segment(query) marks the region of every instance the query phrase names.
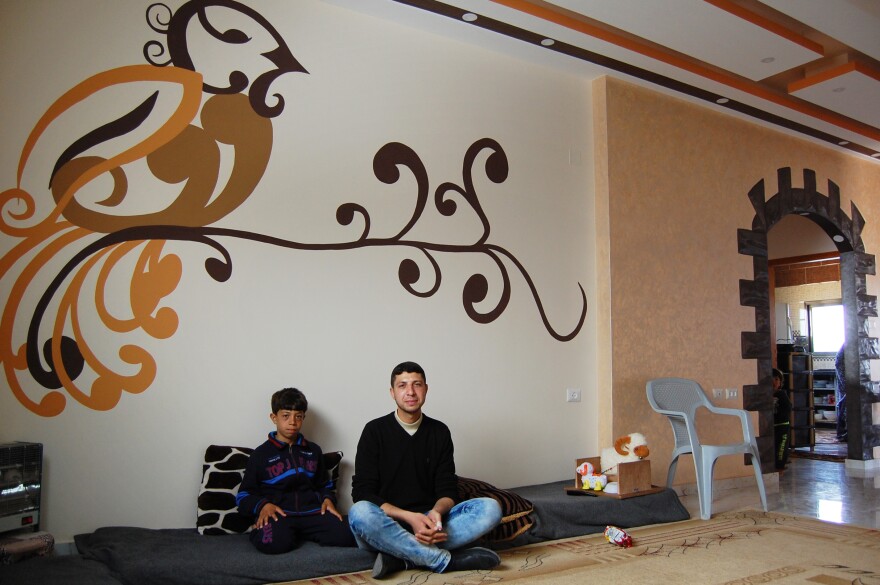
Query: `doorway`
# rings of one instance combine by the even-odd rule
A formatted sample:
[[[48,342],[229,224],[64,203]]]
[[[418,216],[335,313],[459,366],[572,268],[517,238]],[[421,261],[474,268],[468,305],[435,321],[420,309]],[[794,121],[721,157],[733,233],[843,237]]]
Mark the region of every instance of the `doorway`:
[[[775,333],[771,310],[772,304],[768,257],[768,231],[790,215],[803,216],[817,225],[832,241],[840,257],[841,297],[845,314],[846,340],[844,356],[848,438],[847,465],[873,467],[873,449],[880,445],[880,425],[874,424],[872,411],[876,383],[872,381],[870,360],[880,359],[877,339],[869,336],[869,318],[877,317],[877,297],[867,294],[866,275],[876,273],[875,256],[866,252],[861,234],[866,222],[855,204],[850,203],[850,214],[841,209],[839,187],[829,179],[826,194],[818,192],[815,171],[802,169],[803,187],[792,186],[792,168],[779,168],[777,172],[777,190],[768,197],[764,180],[758,181],[747,194],[755,213],[750,229],[738,229],[737,243],[740,254],[753,257],[754,280],[740,280],[740,305],[754,308],[755,330],[742,332],[742,358],[756,360],[758,384],[743,387],[743,407],[758,412],[759,430],[758,444],[763,466],[773,463],[773,439],[772,402],[769,398],[772,368],[775,361]]]
[[[776,353],[773,364],[784,373],[783,384],[792,405],[790,443],[793,449],[791,456],[844,462],[847,454],[845,431],[839,433],[837,394],[836,358],[845,337],[844,316],[841,296],[840,259],[830,238],[811,221],[794,214],[781,220],[768,234],[768,248],[772,304],[771,318],[775,324]],[[798,255],[780,258],[778,254],[794,254]]]

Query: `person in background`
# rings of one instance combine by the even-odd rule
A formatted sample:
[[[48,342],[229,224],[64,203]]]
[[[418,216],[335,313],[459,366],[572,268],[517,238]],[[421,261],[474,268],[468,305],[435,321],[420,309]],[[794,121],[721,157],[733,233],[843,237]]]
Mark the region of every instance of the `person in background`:
[[[372,574],[377,580],[400,570],[423,567],[438,573],[456,571],[493,569],[501,562],[495,551],[481,547],[463,548],[498,525],[502,516],[500,505],[493,498],[475,498],[458,503],[458,481],[455,473],[454,450],[450,431],[445,424],[422,413],[428,387],[423,368],[414,362],[403,362],[392,370],[390,394],[396,405],[395,411],[366,423],[358,444],[352,490],[353,505],[349,512],[351,529],[361,549],[378,551]]]
[[[846,343],[844,342],[841,346],[836,356],[835,362],[837,395],[836,398],[837,423],[836,428],[836,434],[838,442],[847,442],[846,399],[846,379],[845,372],[844,355]]]
[[[792,407],[787,391],[783,386],[783,375],[781,371],[774,368],[772,372],[773,397],[774,407],[775,466],[778,471],[784,470],[789,456],[790,436],[790,423]]]
[[[276,431],[270,432],[266,441],[254,450],[248,461],[236,501],[240,513],[256,518],[249,538],[257,549],[267,554],[279,554],[293,550],[301,540],[313,541],[323,546],[352,547],[356,545],[347,521],[336,508],[336,486],[324,467],[321,447],[314,443],[306,440],[301,431],[308,407],[307,399],[301,391],[295,388],[285,388],[274,393],[271,399],[271,420],[276,426]]]

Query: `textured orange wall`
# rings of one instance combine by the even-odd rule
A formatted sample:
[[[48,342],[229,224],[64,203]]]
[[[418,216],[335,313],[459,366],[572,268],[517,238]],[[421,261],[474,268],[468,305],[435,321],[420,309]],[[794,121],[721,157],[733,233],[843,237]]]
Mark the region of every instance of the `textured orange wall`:
[[[850,198],[855,199],[867,222],[863,235],[867,252],[876,254],[880,246],[872,225],[880,196],[880,165],[837,152],[713,110],[617,80],[596,80],[594,119],[605,122],[608,150],[596,149],[597,155],[608,154],[596,169],[607,167],[607,191],[596,190],[607,208],[610,255],[609,269],[612,371],[610,395],[603,398],[612,406],[611,436],[599,436],[601,444],[626,433],[640,431],[650,438],[653,482],[664,482],[672,445],[671,429],[665,419],[651,410],[645,398],[645,382],[654,377],[675,376],[696,379],[705,389],[738,387],[739,398],[714,401],[721,406],[742,406],[742,386],[757,383],[755,361],[741,358],[740,332],[755,330],[755,312],[739,303],[739,280],[753,278],[752,259],[737,252],[737,228],[749,229],[755,214],[746,194],[763,178],[768,200],[776,191],[776,169],[791,166],[794,186],[803,186],[803,168],[816,170],[818,190],[826,195],[828,178],[840,186],[842,209],[850,216]],[[723,458],[716,468],[715,478],[751,475],[739,456]],[[721,441],[736,428],[703,420],[699,421],[707,441]],[[679,467],[676,483],[694,482],[690,458]],[[876,282],[869,276],[868,292],[876,295]]]

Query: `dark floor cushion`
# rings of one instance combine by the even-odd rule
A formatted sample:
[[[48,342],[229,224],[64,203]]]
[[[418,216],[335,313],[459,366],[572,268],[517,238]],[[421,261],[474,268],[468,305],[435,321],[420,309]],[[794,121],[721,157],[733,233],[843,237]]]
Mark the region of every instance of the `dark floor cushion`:
[[[20,561],[11,565],[0,566],[0,584],[5,585],[123,585],[121,581],[106,564],[95,560],[84,559],[77,554],[40,557],[34,557]]]
[[[150,529],[131,527],[103,527],[90,534],[75,536],[77,550],[87,559],[103,563],[127,585],[258,585],[317,578],[322,576],[362,571],[372,567],[376,554],[354,547],[322,547],[313,542],[305,542],[288,553],[273,555],[261,553],[252,545],[247,534],[232,534],[221,537],[208,537],[201,535],[194,529]]]
[[[90,566],[79,561],[65,570],[77,569],[76,574],[94,574],[102,585],[115,578],[127,585],[190,585],[194,583],[217,585],[256,585],[348,574],[369,569],[375,560],[375,554],[356,548],[321,547],[312,542],[306,542],[293,551],[280,555],[265,555],[255,549],[246,534],[234,534],[219,538],[206,538],[193,529],[151,529],[127,527],[104,527],[90,534],[76,535],[77,549]],[[493,497],[501,503],[505,521],[492,538],[506,539],[505,529],[517,532],[514,523],[525,520],[534,524],[512,540],[498,540],[486,544],[499,550],[546,540],[602,532],[609,523],[623,528],[684,520],[691,517],[671,489],[643,496],[624,499],[605,497],[574,497],[566,495],[565,488],[573,484],[572,479],[546,484],[501,490],[479,480],[460,478],[461,497]],[[38,569],[50,566],[33,564],[32,583],[55,585]],[[106,570],[94,572],[96,563],[106,564]],[[3,585],[7,585],[6,574],[0,576]],[[70,584],[88,583],[71,579]],[[534,511],[527,512],[534,503]]]
[[[674,490],[670,489],[642,496],[619,499],[612,497],[569,496],[564,489],[575,485],[572,479],[557,482],[513,488],[509,490],[534,503],[535,510],[531,517],[534,523],[532,528],[511,543],[516,546],[603,532],[607,525],[613,525],[623,529],[647,525],[680,521],[690,519],[690,514],[680,501]]]

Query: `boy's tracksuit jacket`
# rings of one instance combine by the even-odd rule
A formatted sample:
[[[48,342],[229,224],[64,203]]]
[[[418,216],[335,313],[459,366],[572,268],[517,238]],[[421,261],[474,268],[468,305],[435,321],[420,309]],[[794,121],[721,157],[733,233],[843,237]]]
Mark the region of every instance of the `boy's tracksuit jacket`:
[[[335,481],[328,477],[323,462],[322,450],[317,444],[307,441],[300,433],[293,445],[275,439],[276,431],[269,433],[268,440],[255,449],[249,458],[236,500],[240,513],[256,517],[264,505],[270,502],[280,507],[289,515],[310,515],[319,513],[324,499],[328,498],[336,504]]]

